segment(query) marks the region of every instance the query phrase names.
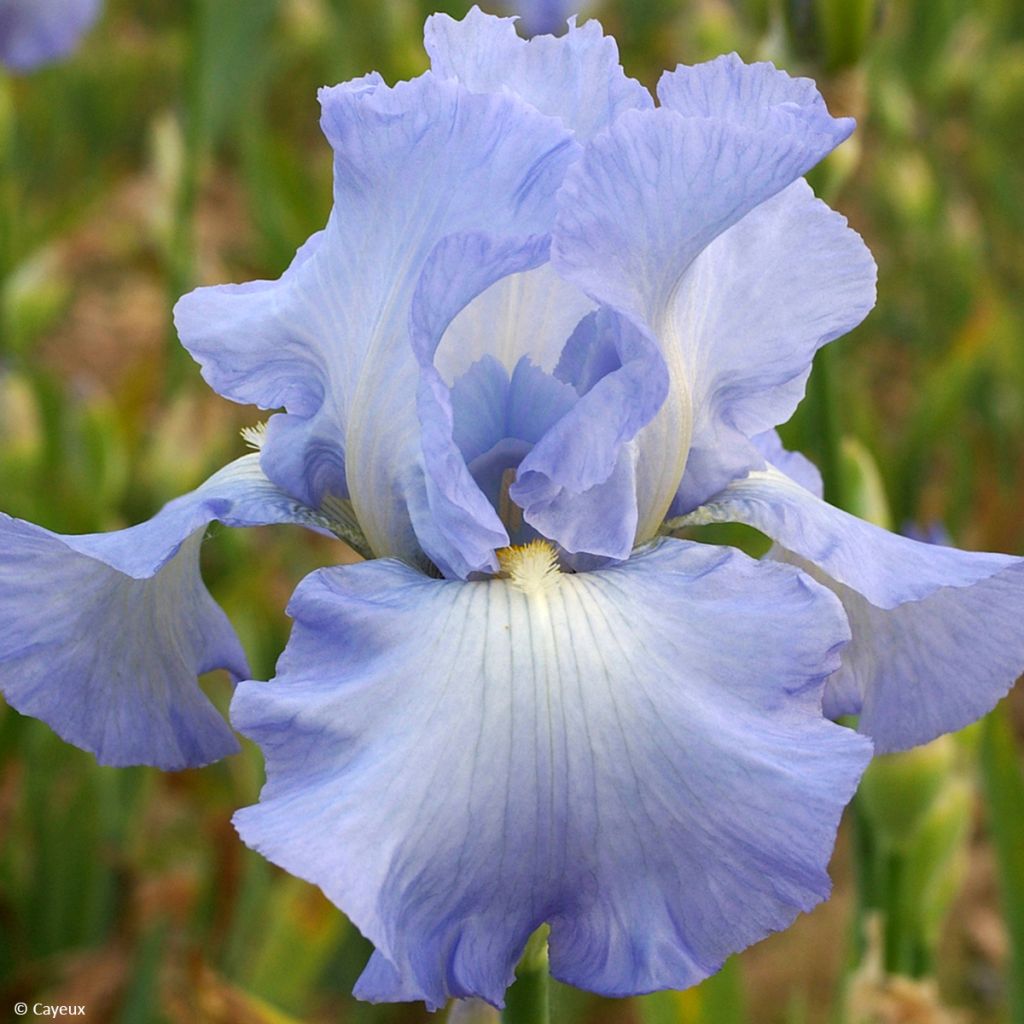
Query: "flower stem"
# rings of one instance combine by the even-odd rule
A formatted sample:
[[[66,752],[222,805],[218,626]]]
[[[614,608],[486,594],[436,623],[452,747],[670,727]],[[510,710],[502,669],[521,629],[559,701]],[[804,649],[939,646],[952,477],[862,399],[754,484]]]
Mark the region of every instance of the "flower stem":
[[[550,998],[551,998],[547,950],[547,926],[537,930],[531,938],[518,968],[515,983],[508,989],[506,1006],[502,1014],[503,1024],[550,1024],[551,1018]]]
[[[521,970],[514,985],[508,990],[506,1007],[502,1014],[503,1024],[550,1024],[550,991],[549,976],[546,965],[541,969]]]

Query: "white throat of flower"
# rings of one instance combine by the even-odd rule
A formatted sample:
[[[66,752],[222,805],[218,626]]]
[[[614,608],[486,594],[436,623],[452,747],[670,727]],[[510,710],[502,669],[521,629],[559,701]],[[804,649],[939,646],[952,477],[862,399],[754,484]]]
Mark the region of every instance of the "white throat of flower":
[[[545,594],[560,585],[562,575],[557,552],[551,543],[542,539],[536,539],[526,544],[502,548],[496,552],[501,576],[530,597]]]

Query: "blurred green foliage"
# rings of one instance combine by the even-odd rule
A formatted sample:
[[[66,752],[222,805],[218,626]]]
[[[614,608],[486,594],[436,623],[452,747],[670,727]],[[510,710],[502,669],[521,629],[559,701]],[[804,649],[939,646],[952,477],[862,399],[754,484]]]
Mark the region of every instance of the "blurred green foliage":
[[[416,0],[110,0],[102,21],[72,61],[0,83],[0,506],[63,532],[111,529],[139,520],[243,450],[236,430],[261,416],[211,397],[172,334],[170,304],[193,284],[276,276],[331,208],[330,154],[317,129],[316,87],[377,70],[393,81],[424,69],[419,29],[430,8]],[[813,179],[817,188],[865,236],[880,265],[879,306],[864,325],[826,354],[820,384],[783,433],[822,464],[834,497],[870,476],[873,498],[887,494],[893,523],[943,521],[966,546],[1024,551],[1024,6],[1014,0],[613,0],[591,9],[619,39],[628,71],[653,86],[661,69],[734,50],[818,78],[835,112],[858,116],[860,131]],[[258,794],[262,765],[253,749],[208,770],[176,774],[102,768],[34,722],[0,707],[0,1001],[87,1002],[91,1020],[119,1022],[408,1022],[428,1019],[421,1007],[365,1007],[348,994],[369,947],[316,890],[276,870],[237,841],[228,819]],[[970,742],[958,747],[955,770],[919,806],[921,839],[900,838],[905,876],[898,891],[928,951],[911,965],[937,976],[944,996],[978,1022],[1024,1021],[1024,882],[1021,852],[1024,794],[1012,715],[1004,713],[985,735],[981,760],[996,838],[968,826],[979,757]],[[852,925],[850,852],[844,843],[836,860],[837,899],[786,934],[732,961],[724,973],[695,991],[615,1003],[555,986],[555,1021],[711,1024],[892,1020],[867,997],[871,979],[844,950]],[[341,545],[281,531],[215,531],[203,554],[207,580],[238,627],[258,677],[268,678],[287,637],[286,599],[303,574],[350,555]],[[964,877],[970,892],[946,941],[941,920]],[[857,472],[828,462],[843,434]],[[995,913],[994,857],[1007,910],[1006,926]],[[208,690],[222,708],[229,698],[227,680],[213,675]],[[458,17],[467,8],[450,0],[436,6]],[[1007,942],[1015,969],[1002,970]]]

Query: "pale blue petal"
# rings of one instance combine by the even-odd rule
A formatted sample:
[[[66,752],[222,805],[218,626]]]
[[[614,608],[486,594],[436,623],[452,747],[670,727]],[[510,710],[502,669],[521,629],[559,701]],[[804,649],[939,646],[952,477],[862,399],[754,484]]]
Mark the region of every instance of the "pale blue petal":
[[[827,865],[838,819],[870,754],[869,743],[821,717],[821,688],[848,634],[839,604],[827,591],[787,565],[755,562],[729,549],[664,541],[605,571],[560,576],[550,589],[528,595],[506,580],[467,582],[430,580],[395,561],[378,561],[316,573],[301,584],[290,607],[296,625],[274,681],[240,685],[232,707],[233,722],[264,749],[268,780],[258,805],[239,811],[235,821],[245,841],[287,870],[320,886],[378,948],[357,992],[378,1001],[420,997],[432,1006],[473,994],[500,1005],[526,940],[541,922],[550,922],[551,971],[563,981],[610,995],[689,986],[716,970],[728,954],[789,923],[828,894]]]
[[[510,381],[507,405],[506,436],[525,440],[532,445],[538,443],[578,402],[577,395],[571,387],[535,366],[528,357],[523,357],[515,368]]]
[[[658,83],[657,92],[661,105],[688,117],[719,119],[759,130],[800,133],[808,136],[821,135],[822,156],[847,138],[855,128],[853,118],[834,118],[830,115],[814,81],[808,78],[792,77],[768,62],[747,64],[734,52],[694,66],[679,65],[674,71],[665,72]]]
[[[15,71],[28,71],[38,66],[65,56],[75,48],[83,34],[92,26],[99,14],[101,5],[100,0],[0,0],[0,63]]]
[[[829,704],[840,714],[860,713],[859,729],[872,738],[879,753],[901,750],[964,727],[987,713],[1006,694],[1024,668],[1024,560],[1016,559],[1005,570],[965,588],[943,587],[927,598],[888,610],[879,609],[851,589],[833,584],[847,611],[854,639],[843,655],[843,665],[828,683]]]
[[[998,574],[1018,561],[1008,555],[969,552],[917,542],[866,522],[820,500],[791,479],[770,466],[766,471],[753,473],[733,483],[702,508],[684,519],[694,522],[737,521],[751,525],[828,574],[832,579],[857,591],[878,608],[894,608],[908,601],[920,600],[945,587],[967,587]]]
[[[545,537],[555,540],[571,556],[593,556],[599,559],[623,560],[628,557],[635,543],[637,528],[636,476],[637,452],[633,444],[618,445],[608,476],[579,491],[569,489],[559,484],[556,477],[528,469],[533,452],[522,459],[518,481],[509,489],[510,496],[523,507],[525,520]],[[594,563],[573,558],[571,562],[577,568]],[[581,425],[593,433],[592,420]],[[523,481],[524,491],[519,491],[519,481]],[[565,460],[571,468],[571,456]]]
[[[525,40],[517,34],[513,18],[494,18],[475,7],[459,22],[444,14],[435,14],[426,21],[425,46],[436,74],[457,79],[473,92],[491,93],[512,92],[543,113],[557,117],[583,141],[607,127],[627,109],[652,109],[654,103],[648,91],[638,82],[626,76],[620,66],[617,46],[613,37],[605,36],[599,23],[592,20],[580,27],[571,23],[566,34]],[[558,28],[565,29],[571,10],[566,10]]]
[[[526,357],[522,358],[511,376],[494,357],[484,357],[457,380],[450,391],[454,420],[453,438],[467,464],[471,464],[501,442],[510,439],[519,439],[531,447],[578,401],[572,388],[538,368]]]
[[[509,372],[494,356],[483,356],[456,380],[450,390],[450,401],[453,419],[452,437],[467,464],[482,455],[507,436],[507,412],[510,382]]]
[[[758,207],[709,245],[682,279],[671,309],[672,341],[680,347],[690,375],[694,409],[691,451],[672,513],[688,511],[761,462],[752,438],[789,419],[804,393],[814,354],[820,347],[853,329],[874,306],[876,266],[864,243],[843,218],[814,197],[807,183],[800,180]]]
[[[474,571],[494,571],[497,566],[494,549],[507,545],[509,538],[496,510],[475,482],[456,441],[451,392],[434,363],[438,346],[454,316],[480,293],[502,278],[536,268],[547,259],[549,241],[546,236],[501,239],[473,233],[449,236],[438,243],[427,262],[413,298],[410,320],[411,349],[419,363],[420,373],[416,407],[421,426],[420,456],[423,462],[426,505],[430,514],[413,518],[419,544],[444,575],[464,578]]]
[[[785,449],[777,430],[770,430],[751,438],[753,444],[763,459],[818,498],[822,498],[824,493],[823,481],[819,469],[802,453]]]
[[[184,344],[200,362],[207,380],[227,397],[271,408],[283,405],[294,424],[276,421],[264,450],[264,466],[279,486],[301,500],[321,500],[323,487],[345,487],[373,552],[417,559],[421,552],[410,521],[411,509],[424,507],[422,472],[418,469],[419,425],[416,420],[417,363],[409,343],[408,324],[413,290],[432,249],[446,235],[477,231],[518,237],[551,229],[554,193],[578,149],[560,122],[537,113],[516,97],[472,94],[456,82],[428,74],[389,89],[376,76],[321,91],[322,127],[335,152],[335,208],[325,231],[311,241],[280,281],[247,286],[200,289],[178,302],[176,318]]]
[[[603,309],[583,320],[566,346],[572,349],[587,347],[584,337],[607,363],[607,350],[614,350],[617,367],[597,381],[592,381],[573,409],[560,419],[524,459],[510,494],[530,524],[570,552],[580,552],[620,559],[626,558],[634,545],[637,524],[636,451],[626,447],[658,412],[668,391],[668,377],[664,361],[648,334],[611,310]]]
[[[105,765],[150,764],[171,770],[207,763],[238,750],[234,736],[197,685],[198,674],[223,667],[237,679],[249,674],[245,658],[229,622],[203,586],[199,571],[199,548],[207,524],[216,519],[234,526],[292,522],[318,527],[316,518],[268,483],[254,454],[230,464],[194,492],[173,501],[147,523],[109,534],[66,536],[0,514],[0,690],[14,709],[43,720],[69,742],[90,751]]]
[[[574,286],[557,275],[548,262],[533,269],[501,278],[462,308],[448,326],[435,355],[435,365],[449,386],[472,365],[486,356],[495,357],[511,374],[524,356],[549,373],[557,365],[563,346],[582,318],[595,308],[595,303]]]
[[[966,725],[992,708],[1024,669],[1024,560],[997,554],[969,552],[917,542],[867,523],[824,503],[788,477],[771,467],[734,483],[685,522],[739,521],[763,531],[842,598],[854,637],[843,657],[843,666],[826,687],[825,709],[832,714],[861,713],[860,727],[884,751],[903,749]]]
[[[820,111],[784,101],[771,117],[736,118],[734,106],[717,102],[699,117],[667,109],[623,113],[608,131],[590,141],[581,160],[568,171],[560,196],[551,257],[556,271],[595,300],[628,315],[656,338],[669,369],[670,393],[659,414],[638,438],[639,540],[656,533],[679,488],[691,443],[696,446],[689,467],[695,482],[726,479],[759,459],[746,438],[778,424],[798,397],[813,349],[864,316],[874,271],[869,256],[842,220],[818,207],[801,184],[769,204],[849,133],[850,123],[821,118]],[[810,237],[819,263],[803,259],[800,251]],[[771,289],[782,280],[788,303],[777,301]],[[753,328],[751,347],[736,361]],[[792,279],[782,273],[796,257]]]

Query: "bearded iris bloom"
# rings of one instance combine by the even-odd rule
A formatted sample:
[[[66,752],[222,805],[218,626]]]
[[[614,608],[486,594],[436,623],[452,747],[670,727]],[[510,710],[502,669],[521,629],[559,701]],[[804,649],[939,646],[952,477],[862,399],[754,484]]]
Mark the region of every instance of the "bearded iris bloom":
[[[301,583],[289,606],[294,629],[273,681],[240,683],[231,721],[264,750],[268,779],[259,802],[235,817],[241,837],[276,863],[321,887],[376,946],[356,993],[374,1001],[479,996],[499,1005],[529,935],[547,922],[552,973],[565,982],[615,996],[690,985],[716,970],[727,955],[786,925],[829,893],[827,863],[839,818],[873,749],[899,750],[965,724],[994,706],[1024,664],[1024,562],[1007,556],[958,552],[898,537],[825,504],[813,466],[782,447],[774,430],[800,402],[815,350],[856,326],[874,304],[875,263],[847,222],[815,198],[801,176],[850,134],[853,122],[831,117],[812,83],[732,56],[664,74],[655,100],[620,69],[614,44],[593,21],[560,36],[520,40],[511,21],[472,12],[460,23],[439,14],[426,23],[431,72],[391,87],[374,74],[321,92],[322,127],[334,153],[334,212],[279,280],[198,289],[177,304],[177,330],[210,384],[227,398],[273,410],[259,447],[138,527],[104,536],[65,537],[13,519],[0,520],[0,683],[10,703],[111,764],[201,765],[235,750],[235,740],[197,688],[196,674],[219,666],[246,680],[244,653],[198,576],[198,546],[210,520],[238,526],[287,521],[347,538],[369,557],[362,563],[317,571]],[[778,542],[770,560],[666,536],[673,527],[711,521],[747,522]],[[860,734],[829,720],[860,713]]]
[[[40,65],[62,58],[71,52],[98,17],[101,5],[100,0],[0,0],[0,63],[15,71],[29,71]]]

